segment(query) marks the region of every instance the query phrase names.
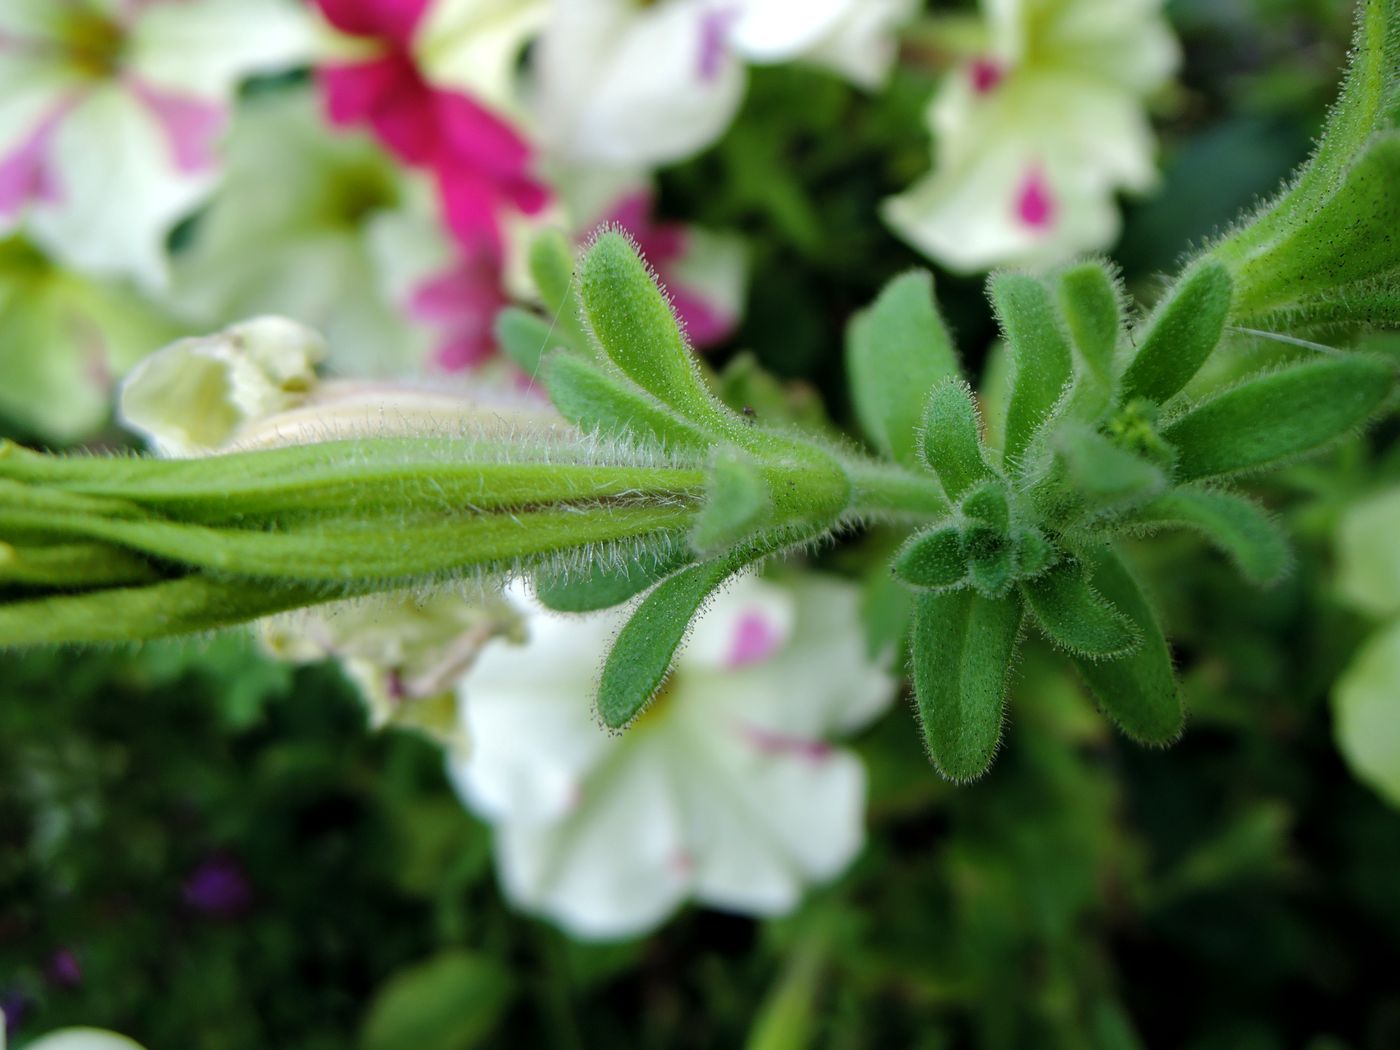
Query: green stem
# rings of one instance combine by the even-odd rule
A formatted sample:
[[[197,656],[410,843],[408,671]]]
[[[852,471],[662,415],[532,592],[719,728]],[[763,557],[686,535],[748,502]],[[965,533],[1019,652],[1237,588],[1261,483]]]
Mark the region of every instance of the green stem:
[[[922,475],[888,464],[858,460],[845,462],[844,466],[851,485],[851,512],[857,515],[884,516],[893,515],[916,519],[938,519],[951,513],[951,506],[937,480],[930,475]]]

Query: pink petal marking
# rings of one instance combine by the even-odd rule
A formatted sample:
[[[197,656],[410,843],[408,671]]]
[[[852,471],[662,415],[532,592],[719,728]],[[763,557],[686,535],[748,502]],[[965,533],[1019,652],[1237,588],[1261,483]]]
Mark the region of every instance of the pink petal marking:
[[[732,669],[763,661],[773,655],[782,646],[783,638],[779,630],[758,609],[748,609],[740,616],[736,625],[726,666]]]
[[[228,110],[222,105],[160,89],[133,78],[128,85],[136,96],[157,119],[165,135],[177,169],[187,174],[205,171],[213,167],[217,159],[215,145],[227,124]]]
[[[53,136],[70,108],[72,102],[64,102],[56,105],[38,124],[28,137],[22,140],[12,152],[0,159],[0,215],[13,215],[31,200],[53,202],[61,198],[60,188],[49,166],[47,151]]]
[[[1021,222],[1032,229],[1041,230],[1049,228],[1054,222],[1056,210],[1056,203],[1047,180],[1042,170],[1034,166],[1027,173],[1018,191],[1016,203],[1016,215]]]
[[[745,723],[743,729],[747,740],[759,752],[767,756],[790,756],[799,758],[815,764],[823,762],[830,758],[834,750],[831,745],[823,741],[783,733],[750,723]]]
[[[431,163],[437,153],[439,133],[430,89],[423,83],[412,63],[402,55],[388,55],[366,62],[325,67],[317,74],[325,94],[327,113],[332,123],[340,127],[368,123],[390,151],[409,164],[422,165]]]
[[[668,859],[668,866],[675,874],[685,877],[690,875],[695,871],[696,865],[695,856],[683,848],[678,848],[671,853]]]
[[[969,68],[969,74],[974,91],[980,95],[989,94],[999,86],[1005,77],[1006,71],[1004,67],[994,59],[986,58],[978,58],[972,62]]]
[[[729,56],[729,34],[734,23],[742,12],[735,6],[704,11],[700,16],[700,43],[697,62],[697,74],[701,81],[708,83],[713,82],[723,70],[725,61]]]

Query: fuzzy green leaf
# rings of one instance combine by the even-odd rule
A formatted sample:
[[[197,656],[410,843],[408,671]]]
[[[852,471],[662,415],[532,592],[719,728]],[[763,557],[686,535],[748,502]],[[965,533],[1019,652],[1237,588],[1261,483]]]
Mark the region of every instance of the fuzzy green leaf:
[[[1065,393],[1072,378],[1072,357],[1069,343],[1048,288],[1040,280],[1020,274],[1004,273],[992,277],[989,282],[990,296],[1012,357],[1013,379],[1006,420],[1004,457],[1009,471],[1020,473],[1024,456],[1036,434],[1049,418]]]
[[[1020,597],[990,600],[969,589],[941,593],[927,592],[917,595],[911,633],[912,673],[918,712],[931,760],[943,775],[958,782],[973,780],[988,769],[1000,739],[1006,695],[1022,618]]]
[[[508,307],[497,313],[493,328],[496,341],[509,359],[519,368],[531,376],[536,375],[547,352],[564,344],[565,340],[556,337],[555,328],[548,320],[519,307]]]
[[[1123,523],[1150,529],[1165,527],[1188,528],[1197,531],[1229,557],[1249,581],[1264,586],[1275,582],[1287,572],[1291,562],[1289,545],[1281,529],[1264,510],[1252,501],[1236,494],[1194,486],[1184,486],[1167,493],[1128,515]]]
[[[1089,584],[1128,619],[1141,637],[1141,644],[1129,655],[1102,660],[1074,657],[1077,666],[1104,712],[1132,738],[1146,743],[1165,744],[1178,738],[1183,724],[1182,703],[1167,644],[1146,597],[1118,555],[1107,547],[1090,565]]]
[[[917,433],[923,417],[924,401],[930,389],[942,380],[961,375],[952,342],[934,302],[932,276],[925,271],[911,271],[891,281],[870,307],[853,316],[846,334],[846,359],[855,409],[862,428],[876,448],[891,458],[912,465],[918,462]]]
[[[968,571],[967,560],[960,531],[956,527],[944,526],[913,537],[896,556],[893,565],[894,572],[903,580],[918,588],[945,589],[956,586],[965,580]]]
[[[959,506],[964,517],[985,527],[996,534],[1004,536],[1010,528],[1010,506],[1004,484],[996,480],[990,480],[980,484],[965,495]]]
[[[562,230],[544,230],[530,243],[528,261],[529,270],[550,322],[554,325],[560,345],[591,356],[592,345],[583,327],[574,274],[576,260],[574,246]]]
[[[1306,221],[1271,244],[1268,250],[1248,259],[1236,270],[1242,308],[1251,312],[1307,298],[1311,294],[1392,271],[1400,260],[1400,196],[1394,189],[1400,182],[1400,133],[1391,132],[1377,138],[1346,173],[1335,192]]]
[[[1086,426],[1063,424],[1056,431],[1053,442],[1057,462],[1069,491],[1063,495],[1080,513],[1099,514],[1149,500],[1167,487],[1167,477],[1159,467]]]
[[[992,473],[983,460],[978,417],[974,394],[964,381],[951,377],[935,387],[925,405],[919,444],[920,457],[937,475],[950,499],[957,500],[975,483],[991,477]]]
[[[1071,268],[1061,275],[1058,286],[1058,300],[1072,339],[1090,373],[1104,385],[1111,385],[1114,375],[1114,359],[1123,318],[1119,288],[1103,263],[1089,262]]]
[[[675,544],[656,552],[653,558],[642,557],[631,561],[623,569],[612,561],[596,560],[581,572],[538,574],[534,580],[535,597],[546,607],[560,612],[585,613],[614,607],[632,598],[693,561],[693,554],[682,544]]]
[[[581,275],[581,294],[586,317],[604,353],[631,381],[694,423],[725,428],[734,421],[706,389],[671,308],[633,244],[620,232],[610,231],[600,235],[584,257]]]
[[[1389,395],[1394,385],[1394,367],[1384,359],[1363,354],[1314,360],[1250,380],[1201,404],[1165,428],[1161,436],[1178,451],[1177,473],[1180,480],[1200,479],[1261,469],[1322,447],[1366,422]]]
[[[548,356],[543,369],[544,385],[554,405],[564,417],[586,432],[596,431],[613,435],[626,435],[643,442],[661,445],[671,449],[707,453],[714,440],[711,436],[623,379],[610,375],[591,363],[566,353],[557,352]]]
[[[1051,641],[1072,654],[1091,660],[1097,660],[1126,655],[1140,644],[1140,636],[1130,621],[1095,592],[1086,579],[1083,565],[1073,561],[1066,561],[1022,584],[1022,593],[1037,622]]]
[[[664,580],[642,601],[619,634],[605,662],[598,693],[597,707],[604,724],[612,728],[622,728],[635,719],[661,688],[669,671],[676,652],[709,595],[726,579],[743,566],[736,556],[694,565]]]
[[[771,521],[774,509],[770,491],[762,475],[752,463],[732,452],[727,451],[720,454],[711,467],[705,500],[691,533],[691,544],[701,555],[715,553],[737,543]]]
[[[1123,377],[1122,400],[1139,397],[1161,404],[1180,391],[1199,370],[1221,339],[1232,302],[1233,284],[1228,271],[1217,263],[1207,263],[1186,275],[1157,309],[1146,326],[1146,335]]]

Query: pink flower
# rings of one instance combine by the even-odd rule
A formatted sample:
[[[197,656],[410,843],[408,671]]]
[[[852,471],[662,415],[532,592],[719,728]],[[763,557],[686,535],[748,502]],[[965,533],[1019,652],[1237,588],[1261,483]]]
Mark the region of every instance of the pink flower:
[[[437,87],[424,78],[411,47],[428,5],[426,0],[315,0],[329,22],[343,33],[377,40],[381,53],[368,59],[327,65],[320,72],[329,118],[339,126],[366,124],[395,155],[410,165],[430,170],[436,178],[447,223],[456,240],[473,255],[485,248],[498,257],[502,251],[501,214],[512,210],[534,215],[543,208],[551,197],[548,188],[531,174],[532,149],[509,123],[466,93]]]
[[[417,286],[411,294],[408,309],[413,319],[441,333],[434,355],[435,363],[446,371],[455,372],[477,367],[494,356],[496,349],[493,327],[496,315],[507,303],[498,262],[491,253],[478,252],[471,256],[463,256],[447,270],[432,276]]]

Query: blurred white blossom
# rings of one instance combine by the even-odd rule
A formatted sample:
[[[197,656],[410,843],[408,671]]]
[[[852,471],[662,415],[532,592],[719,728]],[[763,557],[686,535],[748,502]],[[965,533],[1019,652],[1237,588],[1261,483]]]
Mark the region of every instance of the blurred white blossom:
[[[218,173],[217,148],[238,83],[249,75],[281,71],[308,59],[311,47],[310,22],[303,7],[289,0],[71,0],[5,0],[0,5],[0,228],[22,221],[43,247],[68,264],[93,273],[131,275],[153,287],[166,282],[165,236],[211,191]]]
[[[745,64],[807,60],[831,67],[865,87],[879,86],[895,55],[894,29],[914,12],[913,0],[812,0],[798,4],[780,0],[662,0],[648,5],[629,0],[556,0],[535,54],[535,112],[543,145],[556,157],[572,163],[657,166],[686,158],[718,140],[740,108],[746,85]]]
[[[1165,85],[1180,59],[1178,45],[1161,10],[1163,0],[982,0],[988,34],[986,50],[957,65],[931,103],[927,119],[934,138],[935,163],[932,172],[906,192],[885,202],[884,218],[908,242],[950,270],[971,273],[1003,265],[1047,266],[1111,244],[1121,226],[1115,194],[1148,191],[1156,181],[1154,136],[1144,105],[1146,97]]]
[[[616,736],[598,725],[589,697],[603,654],[628,613],[626,608],[579,618],[548,613],[516,586],[510,592],[528,615],[526,644],[494,644],[486,649],[461,684],[461,713],[472,754],[452,762],[451,771],[467,804],[495,825],[497,867],[507,895],[520,906],[552,918],[578,938],[605,939],[641,934],[659,923],[689,897],[713,907],[754,915],[778,915],[796,906],[805,885],[834,878],[854,859],[864,840],[865,774],[858,757],[828,740],[864,727],[888,706],[896,688],[890,673],[866,657],[855,586],[810,575],[789,586],[744,577],[715,599],[696,625],[663,692],[632,727]]]

